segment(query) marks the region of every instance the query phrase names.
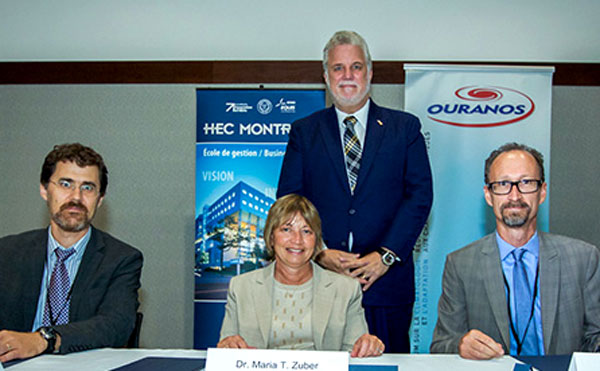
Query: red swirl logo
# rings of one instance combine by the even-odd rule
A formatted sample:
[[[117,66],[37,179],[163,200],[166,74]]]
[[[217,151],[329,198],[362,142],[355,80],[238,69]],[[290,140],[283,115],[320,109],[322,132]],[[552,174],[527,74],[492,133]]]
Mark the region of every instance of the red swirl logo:
[[[492,88],[480,88],[469,86],[458,89],[455,93],[457,97],[464,100],[475,101],[493,101],[501,99],[504,96],[500,90]]]

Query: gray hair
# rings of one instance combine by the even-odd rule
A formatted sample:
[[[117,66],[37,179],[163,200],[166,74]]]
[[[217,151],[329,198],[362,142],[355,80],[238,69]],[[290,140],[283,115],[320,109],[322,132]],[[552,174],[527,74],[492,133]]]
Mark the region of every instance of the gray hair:
[[[328,75],[328,69],[327,69],[329,54],[330,51],[337,46],[342,45],[355,45],[359,46],[362,50],[366,61],[367,67],[367,71],[371,71],[372,67],[372,61],[368,46],[365,40],[357,33],[353,31],[338,31],[331,37],[325,46],[323,50],[323,69],[325,74]]]
[[[545,181],[543,160],[543,156],[540,152],[533,148],[523,144],[513,142],[511,143],[507,143],[492,152],[486,160],[485,163],[484,178],[485,184],[489,184],[489,172],[492,165],[496,158],[502,154],[507,152],[514,151],[523,151],[528,153],[533,156],[535,160],[538,167],[540,179],[543,183]]]

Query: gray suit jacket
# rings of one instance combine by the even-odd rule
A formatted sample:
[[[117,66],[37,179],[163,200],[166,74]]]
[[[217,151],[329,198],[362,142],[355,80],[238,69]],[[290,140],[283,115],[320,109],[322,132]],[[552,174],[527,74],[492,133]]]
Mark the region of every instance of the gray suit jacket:
[[[594,351],[600,342],[600,253],[596,247],[582,241],[562,236],[538,232],[540,244],[539,268],[539,278],[544,348],[546,355],[567,354],[577,351]],[[508,355],[510,348],[509,318],[499,253],[494,232],[477,241],[447,256],[443,277],[443,288],[438,307],[438,318],[430,349],[432,353],[458,353],[458,345],[461,337],[471,329],[478,329],[502,345]]]
[[[324,269],[311,262],[313,266],[312,334],[316,350],[351,350],[357,339],[368,331],[363,309],[361,305],[362,293],[358,282],[350,278]],[[274,264],[270,264],[268,267],[243,274],[232,279],[229,286],[225,317],[223,321],[220,338],[236,335],[240,335],[248,345],[263,349],[267,348],[270,334],[272,318],[272,298],[274,278]]]
[[[61,337],[60,353],[66,353],[102,347],[124,346],[135,325],[136,311],[139,305],[138,294],[142,264],[142,254],[136,249],[93,227],[92,233],[73,283],[68,324],[55,326]],[[32,329],[41,287],[47,248],[48,232],[46,228],[0,238],[0,329],[28,332]]]

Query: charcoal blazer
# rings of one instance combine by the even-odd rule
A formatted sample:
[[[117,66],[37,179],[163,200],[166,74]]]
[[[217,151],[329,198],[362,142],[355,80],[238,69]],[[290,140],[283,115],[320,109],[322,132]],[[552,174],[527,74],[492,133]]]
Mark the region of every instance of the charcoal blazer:
[[[409,304],[414,301],[414,270],[412,256],[413,247],[429,215],[433,197],[430,165],[419,121],[415,116],[407,113],[380,107],[371,101],[369,110],[360,168],[354,195],[349,188],[337,117],[334,106],[293,122],[279,180],[277,197],[292,193],[300,194],[308,198],[316,206],[322,220],[323,237],[327,247],[348,251],[347,240],[351,230],[354,238],[352,252],[366,255],[384,246],[394,251],[402,260],[402,264],[395,264],[364,293],[363,304],[368,305],[398,305]]]
[[[102,347],[117,347],[125,345],[135,325],[136,312],[139,305],[138,294],[143,258],[138,250],[114,238],[108,234],[92,227],[92,233],[73,283],[68,324],[55,326],[61,337],[60,354]],[[41,229],[0,238],[0,301],[0,329],[28,332],[32,329],[42,282],[47,249],[48,229]]]
[[[361,301],[362,295],[358,282],[350,278],[324,269],[311,262],[313,266],[312,332],[315,350],[351,351],[354,344],[359,337],[368,332]],[[231,279],[229,286],[226,308],[220,336],[221,340],[228,336],[239,335],[245,340],[248,345],[262,349],[267,349],[271,329],[272,317],[274,274],[274,263],[264,268],[246,273]]]
[[[539,232],[539,283],[544,349],[546,355],[569,354],[578,351],[595,351],[600,342],[600,253],[596,247],[582,241],[562,236]],[[442,291],[438,307],[438,318],[430,349],[432,353],[458,353],[458,345],[461,337],[471,329],[478,329],[502,345],[506,354],[510,351],[509,317],[501,263],[495,232],[477,241],[448,255],[444,269]]]

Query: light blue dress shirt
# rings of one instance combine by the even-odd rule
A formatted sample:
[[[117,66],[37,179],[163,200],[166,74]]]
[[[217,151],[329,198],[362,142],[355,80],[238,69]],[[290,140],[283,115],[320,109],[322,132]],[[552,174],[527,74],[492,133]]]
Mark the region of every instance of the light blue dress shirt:
[[[502,239],[496,230],[496,239],[498,246],[504,275],[510,289],[510,298],[508,295],[508,291],[505,286],[505,291],[509,304],[512,323],[516,325],[513,282],[513,269],[515,261],[512,251],[516,248]],[[523,246],[519,248],[528,250],[523,255],[522,259],[525,263],[529,285],[532,293],[535,285],[536,274],[539,258],[539,240],[537,230],[530,240]],[[538,338],[538,355],[544,355],[543,334],[541,315],[541,306],[539,280],[539,274],[538,276],[537,294],[535,295],[534,314],[529,331],[535,330]],[[517,342],[512,331],[509,328],[510,336],[510,355],[517,355]]]
[[[46,295],[48,286],[50,281],[51,274],[57,259],[55,252],[56,247],[66,251],[66,248],[60,245],[53,237],[51,231],[51,226],[48,229],[48,236],[47,253],[41,287],[37,306],[37,310],[33,325],[32,331],[35,331],[42,326],[44,310],[46,303],[47,295]],[[68,249],[75,249],[75,253],[65,260],[65,266],[67,270],[71,284],[72,285],[79,268],[84,253],[91,236],[91,232],[92,228],[90,227],[85,235],[72,246]]]

